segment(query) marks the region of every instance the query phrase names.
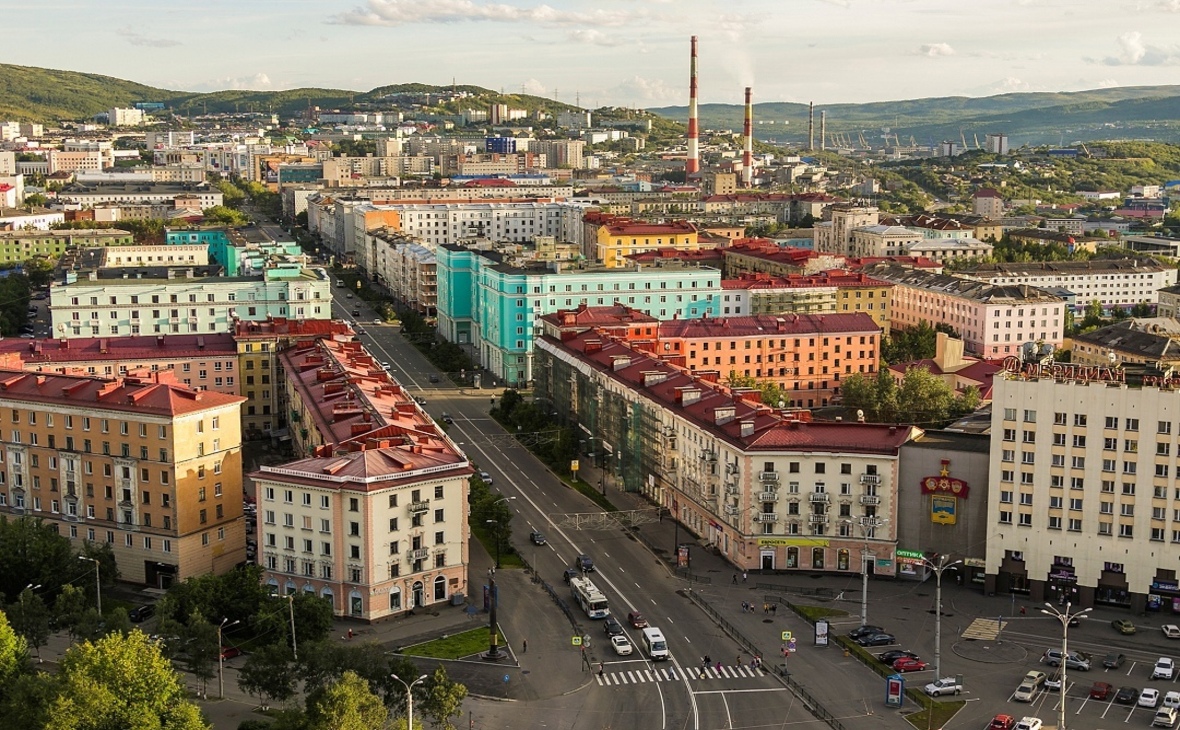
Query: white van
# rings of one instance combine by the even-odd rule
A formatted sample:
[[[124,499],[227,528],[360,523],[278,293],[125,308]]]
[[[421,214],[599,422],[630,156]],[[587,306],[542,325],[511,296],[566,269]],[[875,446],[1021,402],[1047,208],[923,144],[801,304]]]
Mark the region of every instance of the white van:
[[[652,661],[668,660],[670,656],[665,638],[662,633],[658,628],[649,627],[642,630],[642,634],[645,650]]]

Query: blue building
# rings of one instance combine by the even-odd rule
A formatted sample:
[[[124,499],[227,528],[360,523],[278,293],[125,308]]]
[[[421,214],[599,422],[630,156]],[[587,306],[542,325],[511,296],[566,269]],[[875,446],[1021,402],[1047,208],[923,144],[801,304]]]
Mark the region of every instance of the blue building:
[[[510,154],[516,153],[517,149],[517,140],[512,137],[487,137],[485,141],[485,148],[487,153]]]
[[[509,385],[523,385],[533,380],[533,337],[541,316],[580,305],[607,306],[617,303],[637,309],[659,319],[692,318],[721,314],[721,270],[711,268],[665,264],[657,267],[632,268],[568,267],[557,270],[541,264],[525,267],[511,265],[497,252],[471,250],[454,244],[437,247],[438,331],[451,342],[472,347],[477,362]]]

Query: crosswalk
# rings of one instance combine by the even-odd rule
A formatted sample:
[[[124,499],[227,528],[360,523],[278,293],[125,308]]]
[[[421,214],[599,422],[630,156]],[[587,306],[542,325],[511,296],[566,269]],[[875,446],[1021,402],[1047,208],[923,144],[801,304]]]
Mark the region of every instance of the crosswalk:
[[[689,667],[678,670],[674,667],[662,667],[627,670],[614,670],[595,676],[598,686],[609,686],[670,681],[679,681],[685,676],[691,680],[730,679],[749,679],[767,676],[768,672],[764,669],[745,666],[734,667],[722,665],[719,670],[714,665],[705,670],[699,667]]]

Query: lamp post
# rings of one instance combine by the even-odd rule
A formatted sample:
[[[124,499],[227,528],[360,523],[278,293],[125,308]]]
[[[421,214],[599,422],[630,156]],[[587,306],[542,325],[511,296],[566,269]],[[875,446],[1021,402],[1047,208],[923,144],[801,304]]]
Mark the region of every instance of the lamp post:
[[[297,643],[295,627],[294,606],[293,607],[295,594],[294,593],[290,593],[285,596],[289,601],[289,617],[290,621],[293,655],[293,659],[297,661]]]
[[[1041,613],[1056,618],[1062,625],[1062,640],[1061,651],[1062,655],[1060,667],[1061,673],[1061,699],[1059,707],[1059,721],[1058,730],[1066,730],[1066,702],[1067,688],[1068,636],[1068,628],[1071,620],[1083,618],[1090,612],[1090,607],[1071,614],[1072,603],[1066,603],[1064,612],[1060,611],[1050,603],[1045,602],[1047,609],[1041,609]]]
[[[501,532],[500,521],[491,519],[487,519],[484,523],[495,525],[495,536],[494,540],[495,544],[495,569],[501,569],[500,550]]]
[[[862,580],[861,605],[861,626],[867,625],[867,615],[868,559],[873,556],[869,551],[869,539],[875,538],[875,529],[887,523],[887,519],[872,517],[862,517],[859,521],[850,519],[841,521],[847,525],[857,525],[861,527],[864,543],[861,556]]]
[[[101,595],[100,568],[99,569],[100,563],[98,559],[82,555],[78,555],[79,560],[89,561],[94,563],[96,584],[96,598],[97,610],[100,617],[102,616]]]
[[[224,699],[224,650],[222,644],[222,634],[223,630],[237,625],[241,621],[237,620],[227,624],[229,618],[223,618],[217,628],[219,654],[218,665],[219,691],[219,699]]]
[[[936,605],[935,665],[936,669],[935,681],[942,678],[941,665],[941,581],[943,572],[949,568],[962,564],[962,559],[947,563],[947,555],[940,555],[937,565],[927,558],[923,558],[921,563],[936,574]]]
[[[425,673],[408,684],[394,673],[389,676],[399,682],[405,687],[407,695],[407,730],[413,730],[413,707],[412,688],[419,683],[424,681],[429,677]]]
[[[494,568],[489,571],[489,584],[488,588],[489,592],[489,648],[487,654],[487,659],[491,661],[498,661],[501,657],[498,644],[497,619],[498,592],[495,579],[495,570]]]

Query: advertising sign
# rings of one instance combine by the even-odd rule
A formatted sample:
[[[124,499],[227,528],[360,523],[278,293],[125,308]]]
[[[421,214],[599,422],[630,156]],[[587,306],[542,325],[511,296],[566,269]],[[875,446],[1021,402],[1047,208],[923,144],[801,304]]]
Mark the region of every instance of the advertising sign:
[[[677,566],[680,568],[684,568],[689,567],[690,563],[689,552],[689,546],[685,545],[679,545],[677,549]]]
[[[901,707],[904,701],[905,691],[905,681],[903,676],[899,675],[891,675],[886,680],[886,697],[885,704],[889,707]]]
[[[829,645],[829,622],[821,619],[816,621],[815,626],[815,645],[821,647]]]

